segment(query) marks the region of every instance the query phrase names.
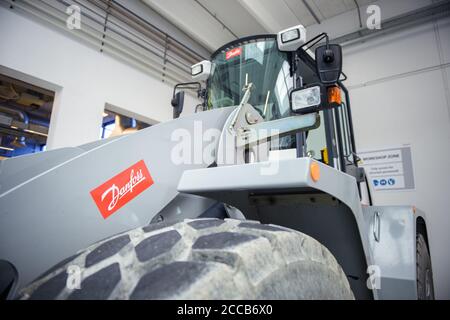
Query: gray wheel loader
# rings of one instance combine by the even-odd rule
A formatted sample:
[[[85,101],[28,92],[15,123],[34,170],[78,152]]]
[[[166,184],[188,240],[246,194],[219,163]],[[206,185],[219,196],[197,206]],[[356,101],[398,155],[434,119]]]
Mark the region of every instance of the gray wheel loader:
[[[429,299],[434,298],[432,273],[425,214],[412,206],[373,206],[370,195],[371,187],[360,164],[354,138],[349,94],[344,84],[341,46],[329,42],[327,34],[321,34],[307,41],[304,27],[296,26],[272,35],[261,35],[240,39],[224,45],[213,54],[210,61],[202,61],[192,67],[193,82],[176,85],[171,103],[175,119],[129,134],[70,148],[65,148],[0,161],[0,293],[6,299]],[[184,96],[182,89],[195,89],[202,102],[193,115],[182,115]]]

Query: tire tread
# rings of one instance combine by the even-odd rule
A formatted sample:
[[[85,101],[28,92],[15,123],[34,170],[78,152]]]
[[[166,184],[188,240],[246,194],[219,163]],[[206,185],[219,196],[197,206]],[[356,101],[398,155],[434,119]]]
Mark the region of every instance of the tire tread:
[[[45,295],[45,299],[85,298],[98,297],[91,293],[83,293],[84,283],[97,273],[114,264],[118,266],[119,274],[115,277],[120,280],[114,288],[108,288],[107,297],[104,293],[99,297],[111,299],[281,299],[291,298],[354,299],[346,276],[334,257],[325,247],[311,237],[297,231],[278,226],[230,219],[221,220],[210,218],[203,219],[187,220],[172,224],[162,223],[132,230],[93,245],[85,250],[78,253],[75,263],[81,270],[81,290],[62,288],[56,293],[54,289],[51,296]],[[31,284],[21,292],[21,299],[40,298],[37,294],[54,278],[61,277],[71,263],[69,262],[55,271]],[[100,248],[110,247],[117,251],[110,254],[102,252],[105,259],[97,261],[91,265],[86,265],[86,258]],[[104,245],[127,235],[131,240],[121,247]],[[151,239],[167,239],[159,242]],[[86,286],[90,291],[93,286]]]

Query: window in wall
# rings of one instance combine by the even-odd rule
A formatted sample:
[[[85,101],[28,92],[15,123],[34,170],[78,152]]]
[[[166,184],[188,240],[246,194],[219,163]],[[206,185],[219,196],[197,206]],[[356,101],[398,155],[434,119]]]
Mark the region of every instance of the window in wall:
[[[16,79],[0,74],[0,159],[44,151],[46,145],[50,121],[54,99],[54,92],[50,91]]]
[[[122,114],[105,109],[103,116],[102,124],[100,130],[100,138],[104,139],[125,134],[132,133],[150,126],[150,124],[135,118],[129,117]]]

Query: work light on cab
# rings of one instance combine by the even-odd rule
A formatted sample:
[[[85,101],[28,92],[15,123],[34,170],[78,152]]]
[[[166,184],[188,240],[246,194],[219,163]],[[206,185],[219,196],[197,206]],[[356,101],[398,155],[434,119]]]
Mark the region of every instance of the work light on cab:
[[[191,75],[193,80],[202,81],[207,80],[209,76],[211,73],[211,62],[207,60],[205,60],[196,64],[191,67]]]
[[[311,108],[319,106],[321,103],[321,90],[320,86],[314,86],[306,89],[298,90],[293,91],[291,96],[292,102],[292,110],[295,112],[303,111],[304,112],[309,111]]]
[[[278,47],[280,51],[286,51],[290,52],[295,51],[302,45],[306,42],[306,29],[301,25],[297,25],[297,26],[289,28],[279,32],[277,35],[277,41]]]

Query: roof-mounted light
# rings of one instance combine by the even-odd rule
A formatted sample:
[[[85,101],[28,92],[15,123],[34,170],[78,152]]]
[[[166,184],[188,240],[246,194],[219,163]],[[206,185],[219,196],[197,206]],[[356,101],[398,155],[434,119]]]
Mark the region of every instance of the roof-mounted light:
[[[203,81],[208,79],[208,78],[211,73],[211,62],[207,60],[202,61],[196,64],[191,67],[191,73],[193,80]]]
[[[296,40],[300,38],[300,33],[298,29],[294,29],[290,30],[281,34],[281,42],[284,43],[290,42]]]
[[[277,39],[278,47],[280,51],[295,51],[302,45],[306,42],[306,29],[301,25],[297,25],[299,26],[292,27],[279,32],[277,35]]]

